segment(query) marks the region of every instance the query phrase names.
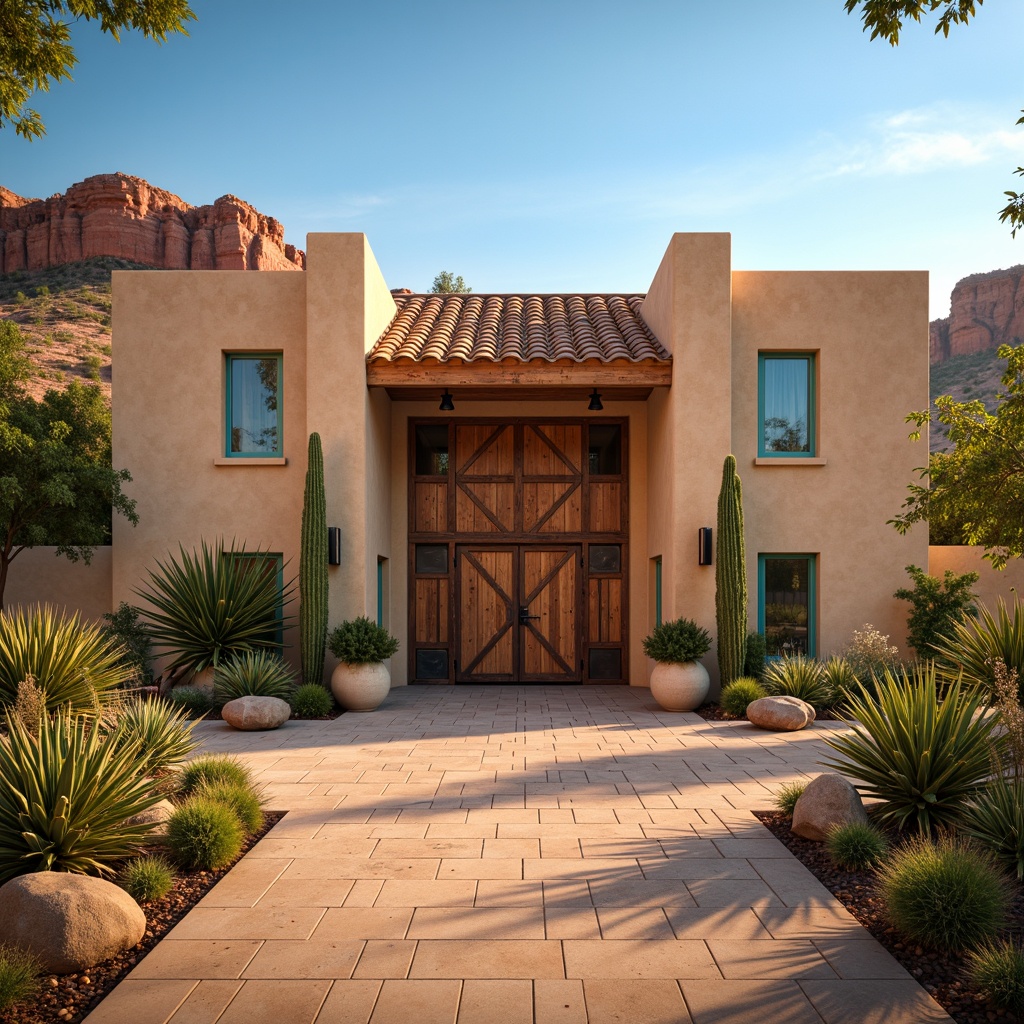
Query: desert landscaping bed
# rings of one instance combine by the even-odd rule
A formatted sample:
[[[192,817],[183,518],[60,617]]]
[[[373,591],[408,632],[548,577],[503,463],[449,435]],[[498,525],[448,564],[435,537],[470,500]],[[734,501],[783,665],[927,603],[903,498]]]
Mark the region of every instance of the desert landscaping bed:
[[[264,826],[244,843],[241,854],[231,865],[214,871],[180,872],[170,893],[164,898],[140,904],[146,916],[147,926],[144,938],[135,946],[85,971],[65,976],[51,975],[42,976],[36,999],[11,1006],[3,1018],[4,1024],[75,1024],[85,1018],[100,1002],[214,886],[283,816],[284,812],[265,812]]]
[[[901,940],[895,929],[886,923],[879,897],[876,892],[873,872],[848,871],[836,867],[823,844],[799,837],[791,831],[789,817],[781,812],[755,812],[760,821],[810,870],[933,997],[958,1024],[990,1024],[994,1022],[1011,1022],[1018,1019],[1011,1013],[993,1009],[984,997],[969,983],[963,973],[963,954],[935,952]],[[1005,934],[1019,943],[1024,938],[1024,895],[1019,890],[1011,905]]]

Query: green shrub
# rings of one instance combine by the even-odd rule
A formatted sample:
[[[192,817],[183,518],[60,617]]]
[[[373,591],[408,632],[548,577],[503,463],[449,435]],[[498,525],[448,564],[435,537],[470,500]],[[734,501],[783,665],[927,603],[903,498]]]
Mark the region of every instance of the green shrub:
[[[132,859],[123,866],[116,879],[117,884],[127,892],[138,902],[146,902],[162,898],[169,892],[174,883],[175,873],[172,865],[161,856],[149,856]]]
[[[113,864],[140,852],[154,827],[149,824],[126,824],[126,820],[155,805],[162,797],[139,771],[138,747],[122,743],[94,726],[87,717],[60,711],[52,718],[40,719],[38,736],[34,736],[15,718],[8,719],[8,735],[0,739],[0,884],[22,873],[44,870],[66,871],[107,876],[114,874]]]
[[[379,662],[386,660],[395,654],[399,647],[399,642],[385,628],[362,616],[355,619],[343,622],[330,632],[327,641],[328,648],[339,661],[351,664],[359,664]]]
[[[762,684],[767,693],[773,695],[786,695],[800,699],[818,709],[829,707],[834,703],[836,696],[824,675],[822,665],[814,659],[801,656],[792,656],[772,661],[767,666],[764,673]]]
[[[879,891],[888,921],[902,934],[916,943],[942,950],[956,951],[976,946],[994,936],[1003,924],[1010,899],[1008,884],[992,860],[963,841],[947,835],[934,842],[920,836],[897,850],[878,870]]]
[[[0,1014],[15,1004],[33,997],[38,989],[38,981],[41,971],[37,960],[30,954],[12,945],[0,944]]]
[[[807,787],[807,783],[803,781],[787,783],[780,787],[774,798],[774,805],[787,816],[792,817],[796,803]]]
[[[710,635],[707,630],[699,626],[692,619],[680,618],[675,620],[661,623],[643,640],[643,648],[646,655],[656,661],[664,663],[681,663],[697,660],[707,653],[712,643]]]
[[[1007,868],[1015,873],[1018,880],[1024,880],[1024,779],[1018,776],[1010,778],[998,777],[992,780],[964,805],[959,825],[960,830],[977,841]]]
[[[262,827],[264,819],[261,799],[251,785],[226,782],[222,782],[205,784],[197,791],[197,795],[220,802],[231,808],[238,818],[246,835],[251,835]]]
[[[967,971],[971,980],[988,998],[995,1007],[1013,1014],[1017,1020],[1024,1016],[1024,950],[1010,941],[1004,940],[998,943],[987,943],[976,950],[969,951],[967,955]]]
[[[188,724],[188,706],[178,707],[157,699],[133,699],[120,711],[117,723],[112,731],[119,743],[132,745],[137,748],[138,768],[141,774],[152,775],[185,761],[198,745],[191,735],[195,724]]]
[[[225,866],[239,855],[244,838],[241,822],[233,810],[225,803],[196,794],[175,809],[166,822],[166,843],[176,861],[185,869],[213,870]]]
[[[894,676],[888,669],[877,683],[877,701],[862,687],[846,701],[846,711],[854,720],[851,734],[828,736],[825,741],[843,756],[822,763],[858,781],[861,793],[882,800],[878,820],[902,827],[913,823],[924,834],[936,827],[954,823],[964,802],[980,790],[990,772],[989,755],[992,744],[1003,745],[992,738],[995,715],[980,712],[982,701],[978,692],[965,692],[958,681],[952,685],[941,703],[938,698],[934,665],[918,665],[909,676]]]
[[[261,651],[247,651],[218,666],[214,672],[215,701],[220,705],[244,696],[270,696],[288,701],[295,689],[295,673],[275,652]]]
[[[767,644],[764,635],[758,632],[752,632],[747,634],[744,670],[744,676],[760,680],[763,675],[767,653]]]
[[[46,696],[47,709],[51,712],[61,705],[69,705],[77,711],[93,711],[126,681],[126,672],[120,662],[122,651],[109,643],[97,626],[82,622],[77,612],[69,617],[48,605],[0,610],[0,704],[9,707],[16,702],[18,684],[31,676]]]
[[[302,685],[295,690],[291,697],[291,705],[295,716],[308,719],[325,718],[330,714],[334,707],[334,701],[332,695],[320,684],[313,683]]]
[[[756,679],[743,677],[736,680],[726,686],[722,689],[719,702],[722,709],[729,716],[735,718],[741,718],[745,716],[747,706],[754,701],[766,696],[766,692]]]
[[[994,663],[1000,659],[1008,670],[1016,671],[1019,684],[1024,678],[1024,608],[1019,598],[1015,597],[1011,612],[1000,597],[994,614],[983,606],[978,607],[978,618],[953,624],[951,635],[934,643],[936,653],[946,664],[940,668],[947,677],[952,678],[962,673],[964,679],[982,686],[992,693],[994,686]]]
[[[178,785],[179,792],[186,796],[191,795],[206,786],[223,783],[253,788],[252,775],[248,767],[235,757],[224,754],[218,755],[210,754],[198,757],[184,765],[179,774]]]
[[[170,692],[167,698],[173,706],[180,710],[189,718],[199,719],[211,711],[215,705],[214,700],[206,690],[192,686],[176,686]]]
[[[148,630],[143,623],[139,621],[140,610],[122,600],[116,612],[104,614],[103,618],[106,624],[100,627],[103,634],[109,642],[120,647],[122,652],[120,662],[125,671],[126,679],[130,685],[140,686],[149,685],[152,681],[152,672],[150,667],[152,652],[152,642]]]
[[[963,622],[976,613],[972,587],[980,578],[976,571],[958,575],[947,569],[942,579],[931,576],[915,565],[907,565],[906,570],[914,584],[913,589],[901,588],[894,593],[895,598],[910,602],[912,608],[908,618],[908,641],[920,658],[933,657],[935,643],[951,635],[954,626]]]
[[[872,825],[861,822],[852,822],[848,824],[837,826],[830,830],[826,839],[826,847],[832,859],[839,867],[853,871],[862,871],[877,865],[888,851],[888,843],[884,835]]]

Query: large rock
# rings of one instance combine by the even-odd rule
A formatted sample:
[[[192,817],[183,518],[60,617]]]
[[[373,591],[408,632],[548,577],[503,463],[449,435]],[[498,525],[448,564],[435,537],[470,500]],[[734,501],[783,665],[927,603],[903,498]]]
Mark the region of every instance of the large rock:
[[[254,731],[276,729],[290,719],[291,709],[287,702],[278,698],[266,696],[244,696],[226,703],[221,710],[222,718],[235,728],[244,731]]]
[[[797,801],[793,812],[792,831],[801,837],[820,842],[825,840],[830,829],[836,826],[854,823],[868,823],[868,818],[860,796],[852,784],[838,773],[824,773],[812,780]]]
[[[957,282],[952,291],[949,317],[930,322],[930,360],[933,365],[955,356],[996,349],[1002,344],[1017,344],[1024,335],[1024,264],[1006,269],[971,275]]]
[[[124,824],[132,825],[153,823],[154,827],[149,834],[155,838],[166,834],[166,822],[176,809],[174,804],[165,798],[154,805],[127,819]]]
[[[802,729],[815,720],[815,711],[811,705],[797,698],[789,696],[769,696],[751,702],[746,709],[746,717],[753,724],[761,728],[779,731],[794,731]]]
[[[89,876],[59,872],[38,872],[17,877],[0,886],[0,935],[5,941],[36,955],[44,973],[66,974],[81,971],[136,945],[146,932],[146,919],[142,910],[127,892],[110,882]]]

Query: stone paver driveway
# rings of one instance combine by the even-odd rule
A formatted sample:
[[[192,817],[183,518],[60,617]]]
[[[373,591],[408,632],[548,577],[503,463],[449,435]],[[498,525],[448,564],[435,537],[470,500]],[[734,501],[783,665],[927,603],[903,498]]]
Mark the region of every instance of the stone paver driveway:
[[[289,813],[89,1016],[88,1024],[501,1024],[739,1024],[913,1024],[950,1020],[928,995],[753,816],[785,781],[817,773],[829,722],[795,734],[763,733],[744,723],[706,723],[695,715],[660,712],[646,690],[621,687],[412,687],[395,690],[380,710],[323,723],[292,723],[275,732],[243,734],[215,722],[199,726],[205,749],[242,754],[265,785],[270,807]]]

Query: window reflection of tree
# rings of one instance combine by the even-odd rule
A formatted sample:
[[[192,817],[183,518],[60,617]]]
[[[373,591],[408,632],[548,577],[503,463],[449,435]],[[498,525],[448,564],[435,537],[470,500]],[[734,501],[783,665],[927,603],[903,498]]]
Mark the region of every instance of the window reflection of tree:
[[[809,450],[806,428],[803,420],[798,420],[794,423],[783,417],[769,417],[764,420],[764,446],[766,451],[775,452],[804,452]]]
[[[809,592],[807,562],[802,559],[765,559],[764,611],[765,635],[769,655],[776,656],[806,655],[808,651]]]

